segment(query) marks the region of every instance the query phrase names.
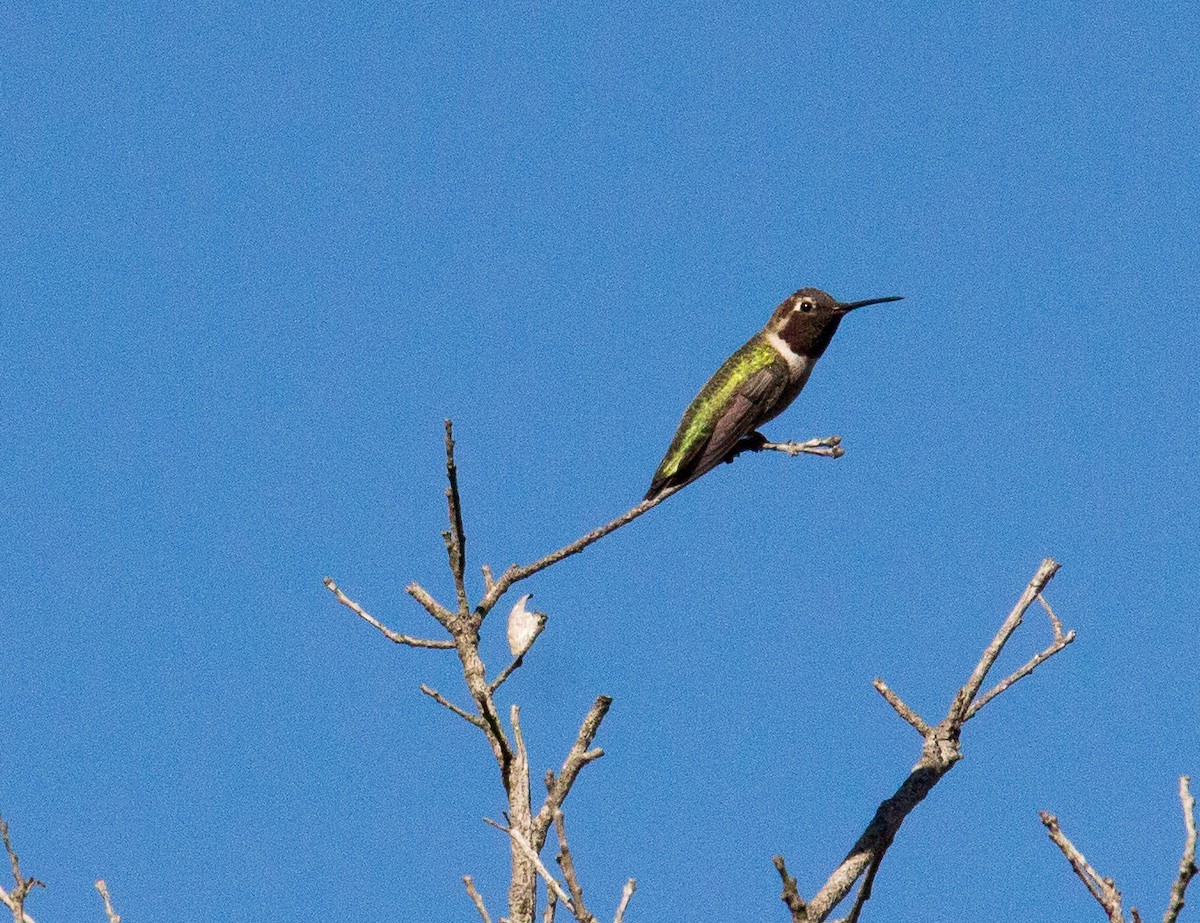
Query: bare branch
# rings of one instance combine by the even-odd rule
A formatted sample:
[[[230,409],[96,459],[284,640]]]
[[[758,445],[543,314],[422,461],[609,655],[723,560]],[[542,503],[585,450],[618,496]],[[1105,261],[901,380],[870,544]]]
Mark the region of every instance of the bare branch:
[[[912,726],[923,736],[929,735],[931,729],[930,725],[926,722],[893,691],[887,685],[881,678],[876,678],[873,682],[874,687],[894,709],[900,717]]]
[[[882,853],[877,856],[869,867],[863,880],[851,911],[846,919],[846,923],[858,923],[861,913],[866,901],[870,899],[874,880],[883,858]]]
[[[423,683],[420,686],[421,692],[432,698],[441,705],[473,725],[487,732],[487,724],[480,716],[468,712],[447,699],[435,690]]]
[[[480,915],[483,923],[492,923],[484,901],[481,895],[475,885],[472,876],[468,875],[463,875],[463,881],[468,895],[474,904]]]
[[[1125,923],[1121,902],[1121,892],[1117,889],[1113,879],[1100,876],[1081,853],[1060,829],[1057,817],[1043,810],[1039,816],[1051,839],[1062,852],[1077,875],[1084,883],[1092,895],[1105,911],[1111,923]]]
[[[983,680],[1021,620],[1025,612],[1060,567],[1055,561],[1045,559],[1018,602],[984,651],[966,684],[956,694],[944,718],[935,726],[930,726],[881,680],[875,680],[875,687],[901,718],[923,734],[921,757],[894,795],[879,805],[872,820],[846,857],[806,906],[793,888],[788,891],[788,879],[784,878],[784,898],[791,910],[795,923],[822,923],[839,903],[847,897],[856,882],[866,875],[849,919],[855,918],[870,895],[874,876],[903,821],[962,756],[959,739]],[[987,696],[994,698],[1056,651],[1041,655]],[[1066,645],[1073,634],[1056,637],[1058,649]],[[776,864],[777,869],[782,868],[781,858]]]
[[[45,884],[38,879],[24,876],[21,869],[18,856],[11,843],[7,823],[0,816],[0,836],[9,859],[15,886],[10,893],[0,887],[0,902],[4,903],[12,912],[14,923],[34,923],[33,918],[24,912],[24,903],[30,892],[35,887],[45,888]]]
[[[557,905],[557,896],[551,891],[547,896],[547,900],[543,915],[543,923],[554,923]]]
[[[1047,614],[1052,626],[1054,637],[1056,640],[1060,639],[1064,636],[1063,627],[1059,619],[1043,595],[1039,593],[1037,599]]]
[[[570,897],[546,867],[537,854],[529,844],[513,830],[485,817],[484,822],[508,835],[521,851],[533,864],[546,883],[574,916],[575,912]]]
[[[513,703],[510,707],[510,721],[513,731],[513,738],[515,745],[515,750],[517,758],[524,765],[526,773],[528,772],[528,753],[524,739],[520,723],[520,707]]]
[[[454,618],[454,614],[435,600],[428,591],[415,581],[405,587],[405,591],[420,604],[438,621],[449,629]]]
[[[104,902],[105,912],[109,923],[121,923],[121,918],[116,912],[112,904],[106,883],[103,879],[95,881],[95,887],[102,897]]]
[[[515,584],[581,551],[602,538],[633,521],[682,488],[675,488],[654,499],[643,501],[611,521],[589,532],[563,547],[529,564],[521,566],[513,565],[506,569],[486,593],[475,609],[476,618],[481,619],[492,609],[497,601]]]
[[[557,857],[557,861],[562,871],[570,893],[575,914],[578,919],[587,923],[596,919],[587,909],[584,900],[582,887],[578,880],[567,838],[565,828],[565,819],[561,809],[556,808],[553,813],[553,817],[559,843],[559,851]]]
[[[1198,872],[1196,861],[1197,827],[1195,816],[1195,800],[1190,792],[1188,776],[1184,775],[1179,779],[1179,792],[1186,832],[1185,845],[1176,879],[1172,885],[1168,907],[1163,918],[1163,923],[1175,923],[1185,904],[1185,896],[1188,885]]]
[[[967,711],[966,719],[970,720],[990,701],[1005,691],[1015,683],[1031,673],[1042,663],[1062,650],[1075,640],[1076,634],[1073,630],[1057,638],[1050,646],[1034,655],[1031,659],[987,692],[979,696]]]
[[[512,674],[517,669],[523,665],[524,653],[510,662],[492,682],[489,686],[490,692],[494,694]]]
[[[625,913],[632,897],[636,890],[636,879],[629,878],[623,888],[622,895],[616,912],[614,916],[614,923],[623,923]]]
[[[445,419],[445,435],[446,465],[448,485],[446,493],[451,530],[444,534],[450,567],[454,579],[458,606],[458,616],[465,619],[469,613],[469,603],[465,586],[466,540],[461,511],[461,505],[454,454],[453,425],[451,419]]]
[[[603,750],[589,748],[599,728],[613,701],[609,696],[601,695],[595,701],[582,723],[577,737],[533,822],[532,841],[539,846],[543,844],[555,809],[561,807],[582,767],[603,756]]]
[[[956,699],[954,709],[966,715],[988,673],[1014,631],[1021,623],[1026,611],[1061,567],[1056,561],[1047,558],[1042,563],[992,641],[985,650],[983,655]]]
[[[782,883],[781,899],[789,909],[791,915],[792,923],[808,923],[808,910],[806,904],[799,894],[796,879],[788,873],[783,855],[775,855],[772,860],[780,876]]]
[[[345,595],[332,578],[326,577],[323,582],[340,604],[348,608],[394,643],[416,647],[438,649],[453,649],[456,644],[451,640],[434,640],[411,637],[394,631],[382,624],[367,612],[357,603]]]

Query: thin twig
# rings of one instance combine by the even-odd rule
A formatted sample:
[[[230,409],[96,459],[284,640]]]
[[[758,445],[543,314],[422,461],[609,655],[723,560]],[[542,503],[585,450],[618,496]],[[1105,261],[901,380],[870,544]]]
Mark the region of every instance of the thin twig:
[[[422,683],[420,687],[421,692],[433,699],[441,705],[473,725],[487,731],[487,724],[480,716],[468,712],[447,699],[437,691]]]
[[[492,923],[484,901],[481,895],[475,885],[472,876],[468,875],[464,875],[463,880],[467,893],[474,904],[481,917],[483,923]]]
[[[635,878],[629,878],[623,888],[622,895],[616,912],[614,916],[614,923],[623,923],[625,913],[631,899],[637,888]]]
[[[455,617],[453,613],[435,600],[428,591],[415,581],[405,586],[405,591],[433,616],[436,620],[448,629]]]
[[[512,674],[517,669],[523,665],[524,653],[511,661],[491,683],[489,687],[490,692],[494,694]]]
[[[459,618],[466,618],[469,613],[469,603],[465,586],[466,540],[461,511],[461,505],[454,454],[453,423],[447,418],[444,422],[445,431],[446,470],[448,483],[446,494],[451,529],[445,536],[450,567],[455,583]]]
[[[582,887],[578,879],[572,855],[569,846],[565,829],[565,819],[561,809],[555,809],[553,817],[559,843],[559,851],[557,855],[557,861],[562,871],[570,893],[573,907],[576,917],[585,923],[596,919],[587,909],[584,900]]]
[[[1081,853],[1061,830],[1056,816],[1042,810],[1039,815],[1051,839],[1064,855],[1074,871],[1106,913],[1111,923],[1125,923],[1121,903],[1121,893],[1117,888],[1113,879],[1100,876]]]
[[[109,923],[121,923],[121,919],[120,915],[116,913],[110,898],[106,883],[103,879],[95,881],[95,887],[103,899],[105,910]]]
[[[557,896],[551,891],[547,896],[547,901],[543,913],[542,923],[554,923],[557,905]]]
[[[1050,619],[1054,635],[1055,640],[1062,638],[1064,634],[1063,627],[1061,622],[1048,602],[1040,592],[1037,598]]]
[[[847,917],[845,923],[858,923],[859,918],[866,901],[870,899],[874,880],[884,854],[880,853],[868,868],[850,913]]]
[[[881,678],[874,678],[873,686],[893,708],[901,718],[913,727],[923,736],[929,735],[931,729],[930,725],[898,696]]]
[[[531,846],[513,830],[485,817],[484,822],[497,829],[507,834],[529,860],[533,863],[539,874],[573,915],[575,915],[575,911],[569,896],[559,883],[549,871]]]
[[[654,499],[643,501],[613,520],[587,533],[574,541],[551,553],[526,565],[512,565],[486,590],[483,598],[475,609],[476,618],[481,620],[513,585],[566,558],[578,553],[605,536],[631,522],[687,485],[681,485],[665,491]],[[729,460],[745,451],[757,451],[770,450],[781,451],[793,456],[804,453],[836,458],[845,455],[840,436],[829,436],[801,442],[772,443],[750,439],[739,442],[729,456]]]
[[[437,649],[453,649],[456,644],[451,640],[435,640],[411,637],[394,631],[384,625],[368,613],[357,603],[345,595],[332,578],[326,577],[323,582],[340,604],[348,608],[394,643],[415,647]]]
[[[20,866],[19,858],[11,843],[7,823],[0,816],[0,836],[9,859],[15,886],[10,893],[0,887],[0,902],[4,903],[12,911],[14,923],[33,923],[33,919],[24,910],[24,903],[30,892],[35,887],[46,888],[43,882],[35,878],[24,876]]]
[[[772,860],[780,876],[782,884],[781,899],[789,909],[793,923],[807,923],[808,917],[806,904],[799,894],[796,879],[788,873],[783,855],[775,855]]]
[[[1168,907],[1163,918],[1163,923],[1174,923],[1185,904],[1185,896],[1188,885],[1198,872],[1196,861],[1197,827],[1195,816],[1195,801],[1189,789],[1190,778],[1184,774],[1179,781],[1179,792],[1186,832],[1185,845],[1176,879],[1172,885]]]
[[[1005,691],[1015,683],[1031,673],[1042,663],[1063,649],[1075,640],[1076,632],[1072,630],[1058,638],[1048,647],[1034,655],[1030,660],[991,689],[977,698],[967,711],[966,719],[970,720],[990,701]]]

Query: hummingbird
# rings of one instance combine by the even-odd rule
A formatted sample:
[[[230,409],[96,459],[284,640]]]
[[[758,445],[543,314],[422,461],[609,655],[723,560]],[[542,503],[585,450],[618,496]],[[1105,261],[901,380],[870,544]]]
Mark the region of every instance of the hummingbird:
[[[666,493],[694,481],[731,456],[738,443],[786,409],[805,386],[818,359],[824,353],[843,318],[853,309],[902,299],[902,295],[842,303],[817,288],[802,288],[785,299],[775,310],[765,327],[729,357],[688,406],[672,441],[653,478],[643,502],[660,498]]]

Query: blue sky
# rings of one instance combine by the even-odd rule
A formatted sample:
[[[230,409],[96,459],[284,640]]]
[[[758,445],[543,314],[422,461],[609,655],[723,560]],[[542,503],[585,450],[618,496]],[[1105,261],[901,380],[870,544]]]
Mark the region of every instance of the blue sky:
[[[460,694],[451,656],[394,648],[334,603],[320,583],[327,574],[398,631],[436,629],[401,589],[415,578],[446,599],[441,419],[455,418],[471,565],[529,560],[621,512],[640,498],[684,407],[706,378],[794,288],[815,284],[844,299],[906,295],[848,319],[797,404],[766,430],[777,439],[841,433],[849,454],[840,460],[751,456],[718,470],[587,552],[529,582],[550,626],[507,694],[522,705],[536,773],[558,764],[593,697],[616,698],[598,741],[609,754],[584,772],[567,806],[575,853],[593,909],[608,918],[627,875],[640,882],[628,920],[786,920],[770,855],[781,851],[810,895],[916,759],[919,741],[869,687],[879,674],[928,717],[938,716],[1044,555],[1065,564],[1047,595],[1079,641],[967,726],[964,759],[906,824],[877,879],[869,920],[1096,918],[1097,908],[1046,838],[1035,812],[1057,811],[1068,834],[1149,918],[1162,910],[1183,840],[1175,778],[1200,771],[1197,638],[1200,373],[1196,372],[1200,129],[1197,13],[1174,4],[618,4],[375,4],[303,9],[267,4],[49,4],[8,9],[1,48],[0,564],[5,714],[0,801],[28,870],[50,883],[29,907],[38,920],[100,918],[91,880],[103,875],[125,920],[354,920],[473,920],[459,877],[470,872],[496,912],[505,884],[505,843],[479,819],[504,807],[483,739],[418,693],[419,681]],[[1003,666],[1046,644],[1048,627],[1031,618]],[[483,644],[489,664],[504,660],[499,621]]]

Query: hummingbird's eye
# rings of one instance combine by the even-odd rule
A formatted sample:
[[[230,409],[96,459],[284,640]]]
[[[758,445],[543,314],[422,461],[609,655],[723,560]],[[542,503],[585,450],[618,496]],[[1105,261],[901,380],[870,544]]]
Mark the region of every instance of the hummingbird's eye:
[[[809,302],[802,302],[801,307],[802,312],[808,313],[812,311],[814,307],[813,303]]]

